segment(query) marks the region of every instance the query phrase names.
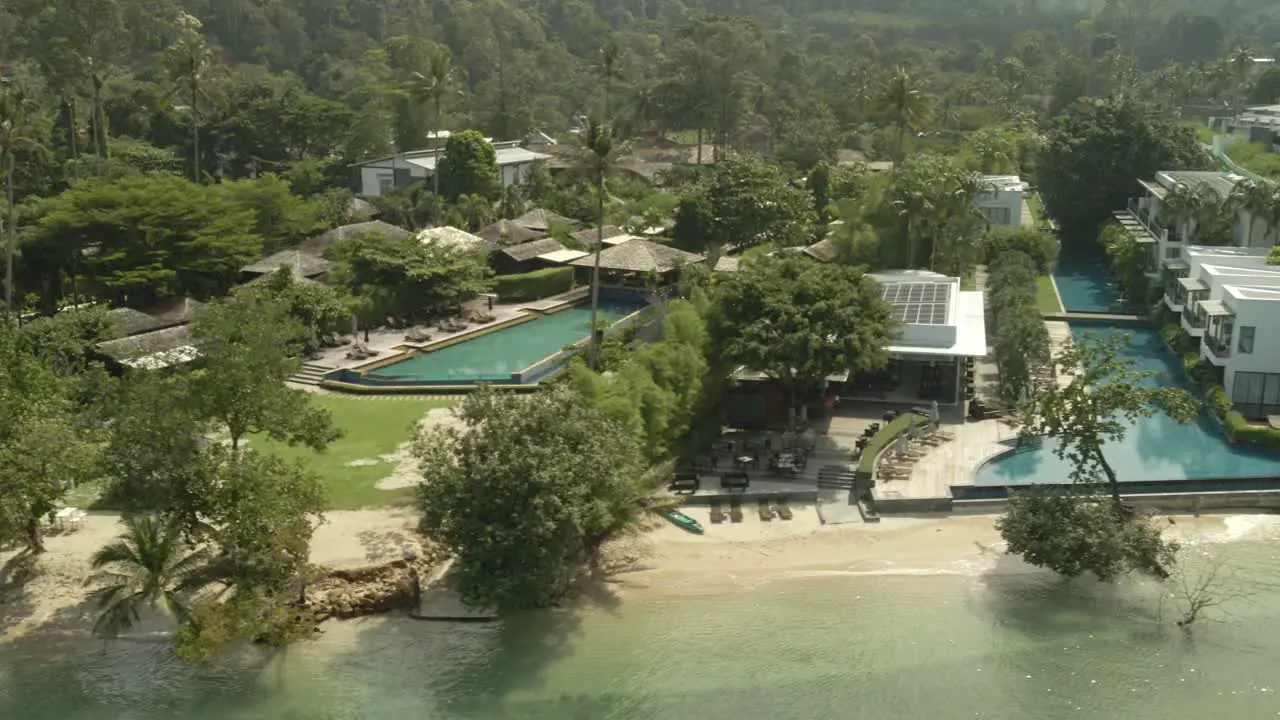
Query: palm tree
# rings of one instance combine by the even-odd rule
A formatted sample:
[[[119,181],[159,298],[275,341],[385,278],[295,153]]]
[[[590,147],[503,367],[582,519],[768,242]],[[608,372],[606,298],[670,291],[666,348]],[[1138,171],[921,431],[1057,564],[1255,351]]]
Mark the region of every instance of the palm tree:
[[[463,217],[467,226],[467,230],[473,232],[489,224],[493,219],[493,205],[488,199],[479,194],[461,195],[456,204],[456,209]]]
[[[434,106],[434,138],[438,149],[443,125],[443,105],[445,97],[461,93],[455,87],[456,73],[448,49],[437,44],[430,52],[425,70],[412,72],[409,79],[404,83],[404,90],[412,102],[422,104],[430,101]],[[439,174],[437,170],[433,175],[433,193],[439,197]],[[437,221],[438,208],[433,215],[433,225]]]
[[[1186,183],[1178,182],[1167,194],[1161,204],[1161,216],[1167,214],[1178,238],[1189,238],[1188,225],[1201,211],[1201,196],[1190,188]]]
[[[893,160],[896,168],[903,161],[903,148],[905,132],[909,129],[919,129],[928,121],[932,114],[931,102],[917,76],[913,75],[905,66],[897,66],[884,84],[879,101],[879,111],[891,119],[895,127],[894,153]]]
[[[1247,219],[1246,230],[1243,246],[1252,246],[1254,220],[1267,215],[1269,205],[1273,198],[1274,192],[1269,184],[1264,182],[1247,179],[1238,182],[1233,188],[1228,198],[1228,203],[1232,210],[1245,213]]]
[[[199,134],[200,126],[199,99],[206,95],[204,84],[213,65],[213,54],[201,36],[195,34],[189,34],[166,50],[164,58],[169,79],[175,83],[174,93],[180,90],[188,94],[193,146],[192,181],[197,183],[201,181]]]
[[[127,517],[124,522],[125,530],[116,541],[101,548],[92,556],[91,565],[97,572],[88,581],[108,583],[90,593],[98,605],[100,613],[93,629],[94,634],[113,636],[130,627],[140,619],[140,609],[153,606],[178,621],[189,620],[189,611],[181,596],[186,592],[208,585],[213,579],[211,554],[206,547],[187,552],[180,529],[175,525],[165,523],[153,515]]]
[[[30,105],[24,93],[4,83],[0,88],[0,166],[5,180],[6,214],[5,228],[7,233],[5,276],[5,323],[11,322],[14,311],[13,299],[14,293],[14,262],[16,250],[15,185],[16,150],[44,151],[43,146],[35,140],[30,130],[34,123],[28,113]]]
[[[598,369],[599,337],[597,328],[599,296],[599,280],[600,260],[603,249],[603,230],[606,220],[605,215],[606,175],[612,168],[617,156],[614,145],[613,130],[608,117],[612,80],[618,76],[617,61],[620,55],[620,50],[614,39],[608,38],[601,50],[602,60],[601,72],[604,85],[604,120],[589,117],[583,137],[583,143],[592,177],[595,182],[597,197],[597,241],[591,283],[591,297],[590,336],[588,362],[592,370]]]

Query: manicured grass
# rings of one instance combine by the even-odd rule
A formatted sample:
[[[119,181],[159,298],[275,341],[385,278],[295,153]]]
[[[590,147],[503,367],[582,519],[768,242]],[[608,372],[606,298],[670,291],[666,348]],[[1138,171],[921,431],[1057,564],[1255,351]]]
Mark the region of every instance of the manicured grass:
[[[976,274],[975,270],[971,269],[965,272],[961,280],[961,291],[974,291],[977,289],[976,280]]]
[[[1265,145],[1238,140],[1227,146],[1226,155],[1240,167],[1247,169],[1272,180],[1280,180],[1280,154],[1272,153]]]
[[[1194,121],[1184,121],[1182,124],[1193,129],[1199,142],[1207,145],[1213,143],[1214,131],[1202,122]]]
[[[402,503],[412,495],[412,489],[378,490],[375,483],[394,472],[396,463],[379,461],[379,456],[394,453],[400,445],[411,440],[414,426],[429,409],[453,406],[454,400],[408,398],[356,398],[333,395],[314,396],[313,402],[331,412],[335,426],[344,432],[343,437],[332,444],[321,454],[304,447],[292,447],[263,438],[250,439],[250,446],[265,452],[271,452],[287,460],[297,459],[320,475],[328,489],[330,508],[345,509]],[[378,460],[376,464],[350,467],[349,462],[363,459]]]
[[[871,439],[863,451],[859,461],[859,472],[869,474],[874,470],[875,460],[884,448],[890,444],[900,435],[908,430],[910,421],[914,418],[916,425],[922,427],[929,422],[929,418],[919,413],[909,412],[901,415],[882,427]]]
[[[1039,311],[1043,314],[1055,314],[1064,312],[1058,299],[1051,276],[1039,276],[1036,280],[1037,304]]]

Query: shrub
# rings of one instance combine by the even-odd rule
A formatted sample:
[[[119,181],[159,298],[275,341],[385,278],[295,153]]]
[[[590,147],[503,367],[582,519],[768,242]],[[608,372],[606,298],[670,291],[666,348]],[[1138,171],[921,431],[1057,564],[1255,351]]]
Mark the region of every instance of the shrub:
[[[1221,386],[1215,384],[1208,387],[1204,393],[1204,400],[1205,404],[1217,417],[1225,419],[1231,412],[1232,403]]]
[[[536,270],[527,273],[499,276],[495,280],[495,291],[501,301],[527,301],[549,297],[573,289],[574,271],[572,267],[554,267]]]
[[[1251,424],[1237,411],[1232,410],[1227,412],[1224,419],[1229,437],[1235,442],[1271,449],[1280,449],[1280,432],[1268,426]]]
[[[1058,242],[1052,234],[1036,229],[1018,227],[1014,228],[1004,227],[995,227],[989,232],[983,247],[984,263],[990,266],[998,264],[1001,257],[1010,252],[1021,252],[1032,262],[1038,274],[1044,275],[1050,272],[1059,252]]]

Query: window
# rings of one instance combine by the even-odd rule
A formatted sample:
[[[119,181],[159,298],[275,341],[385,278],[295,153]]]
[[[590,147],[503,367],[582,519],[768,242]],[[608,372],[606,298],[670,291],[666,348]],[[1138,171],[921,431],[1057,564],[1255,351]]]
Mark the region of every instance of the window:
[[[1242,354],[1249,354],[1253,352],[1255,332],[1256,328],[1253,326],[1241,326],[1240,329],[1237,351]]]
[[[1236,409],[1249,419],[1260,419],[1272,414],[1280,413],[1280,373],[1237,372],[1234,377],[1231,398]]]
[[[1010,210],[1006,207],[996,207],[994,208],[983,208],[983,211],[990,223],[1000,225],[1007,225],[1010,221]]]
[[[392,193],[395,188],[395,183],[394,176],[381,175],[377,178],[379,189],[379,195],[386,195]]]

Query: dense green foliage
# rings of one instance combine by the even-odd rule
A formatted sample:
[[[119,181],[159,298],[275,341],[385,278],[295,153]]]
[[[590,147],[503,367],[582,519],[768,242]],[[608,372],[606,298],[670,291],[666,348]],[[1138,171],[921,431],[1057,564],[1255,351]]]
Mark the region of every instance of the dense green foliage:
[[[1208,169],[1209,160],[1199,146],[1192,130],[1154,112],[1148,107],[1132,99],[1122,97],[1103,100],[1083,100],[1058,119],[1047,134],[1044,149],[1039,161],[1038,176],[1047,211],[1060,222],[1063,236],[1070,242],[1091,241],[1105,220],[1134,194],[1136,179],[1153,177],[1158,170],[1187,170]]]
[[[493,290],[503,302],[524,301],[539,299],[559,294],[572,289],[574,281],[574,267],[550,267],[523,273],[499,276],[494,281]]]
[[[1110,581],[1130,571],[1162,579],[1167,578],[1179,547],[1177,542],[1163,538],[1159,527],[1147,520],[1131,518],[1104,496],[1056,491],[1040,492],[1034,490],[1012,493],[1006,513],[997,520],[997,528],[1006,542],[1008,552],[1022,557],[1027,563],[1073,578],[1090,572],[1101,581]]]
[[[494,148],[479,131],[467,130],[450,136],[445,145],[443,157],[439,160],[441,194],[450,201],[456,203],[461,196],[477,195],[488,200],[494,200],[501,186]]]
[[[681,197],[673,233],[676,244],[687,250],[700,252],[711,246],[740,249],[762,244],[784,247],[809,244],[813,201],[801,190],[791,186],[778,168],[766,164],[755,158],[722,161],[705,172],[706,177],[688,188]]]
[[[1033,382],[1033,371],[1038,367],[1046,367],[1050,357],[1049,336],[1036,302],[1036,286],[1037,266],[1027,255],[1018,250],[1005,250],[993,259],[993,263],[987,266],[989,273],[987,302],[993,335],[994,358],[1000,371],[1000,387],[1002,399],[1011,405],[1037,389]]]
[[[993,227],[988,233],[983,249],[983,263],[987,265],[990,272],[1000,264],[1003,257],[1012,253],[1016,253],[1031,261],[1034,273],[1045,276],[1051,272],[1058,255],[1059,248],[1057,239],[1051,234],[1042,230],[1023,227]],[[998,284],[993,286],[998,289]]]
[[[464,603],[507,610],[548,605],[561,597],[605,540],[635,526],[652,491],[634,436],[607,412],[566,387],[528,395],[480,390],[472,393],[455,409],[463,427],[437,427],[419,438],[414,450],[429,481],[419,487],[423,532],[453,556],[456,586]]]
[[[850,266],[813,263],[805,258],[789,255],[761,258],[746,269],[723,279],[716,287],[710,325],[713,338],[727,360],[763,374],[779,383],[795,408],[829,376],[836,373],[873,371],[884,366],[888,359],[887,348],[895,332],[890,305],[881,301],[879,285]]]

